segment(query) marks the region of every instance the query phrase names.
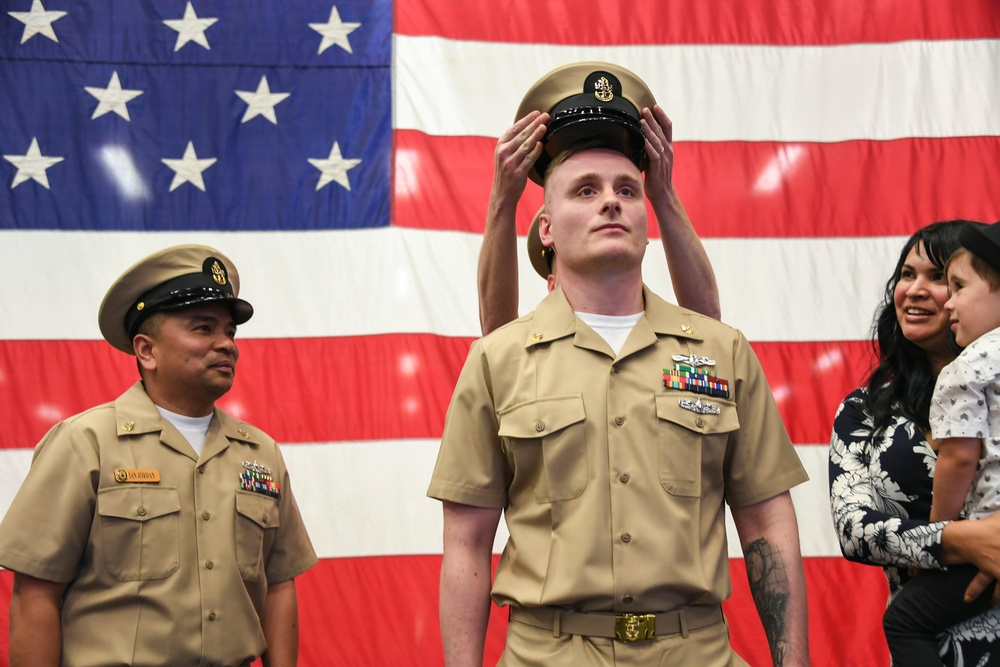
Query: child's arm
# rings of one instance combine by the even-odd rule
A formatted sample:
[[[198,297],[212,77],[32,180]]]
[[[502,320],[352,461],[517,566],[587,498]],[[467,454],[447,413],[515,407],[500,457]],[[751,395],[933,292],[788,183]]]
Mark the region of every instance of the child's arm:
[[[931,522],[958,519],[967,497],[977,469],[981,453],[982,444],[980,439],[967,437],[940,438],[938,454],[933,480],[933,498],[930,518]]]

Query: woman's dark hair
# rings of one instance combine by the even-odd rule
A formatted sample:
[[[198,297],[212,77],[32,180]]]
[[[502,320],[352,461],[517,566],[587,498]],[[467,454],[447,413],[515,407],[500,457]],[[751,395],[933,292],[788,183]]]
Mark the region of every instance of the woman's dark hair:
[[[894,302],[894,291],[901,277],[902,268],[911,249],[922,245],[926,258],[942,270],[952,253],[960,247],[959,232],[966,221],[954,220],[933,223],[922,228],[910,237],[903,248],[893,274],[886,284],[883,301],[873,322],[872,347],[876,365],[867,380],[867,406],[873,418],[872,440],[877,439],[887,427],[891,418],[898,413],[910,420],[925,430],[929,429],[929,409],[937,374],[927,353],[904,337],[897,318]],[[960,349],[955,347],[956,355]]]

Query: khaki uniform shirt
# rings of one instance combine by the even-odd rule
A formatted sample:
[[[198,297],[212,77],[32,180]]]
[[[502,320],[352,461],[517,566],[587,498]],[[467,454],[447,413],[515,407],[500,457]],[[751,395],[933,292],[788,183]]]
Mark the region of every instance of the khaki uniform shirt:
[[[57,424],[36,448],[31,467],[0,527],[0,566],[53,582],[69,582],[61,611],[64,667],[149,666],[232,666],[247,663],[266,650],[261,623],[268,584],[291,580],[317,562],[295,501],[284,462],[276,443],[263,432],[216,409],[199,458],[181,433],[161,417],[139,382],[112,403],[104,404]]]
[[[743,335],[722,323],[667,303],[644,288],[645,311],[616,357],[602,337],[576,317],[560,289],[554,291],[532,312],[474,343],[453,395],[428,496],[462,504],[503,509],[510,535],[495,576],[493,599],[500,605],[572,607],[582,611],[662,612],[688,605],[717,605],[731,594],[723,503],[741,508],[771,498],[808,479],[789,440],[758,361]],[[730,398],[665,388],[663,374],[677,364],[672,355],[706,357],[716,364],[700,366],[729,381]],[[719,414],[703,414],[681,407],[680,400],[698,401],[719,407]]]

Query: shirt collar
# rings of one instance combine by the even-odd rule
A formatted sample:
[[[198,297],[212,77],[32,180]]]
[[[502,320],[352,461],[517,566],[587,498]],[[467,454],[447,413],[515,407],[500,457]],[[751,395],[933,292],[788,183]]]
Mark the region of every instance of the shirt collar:
[[[704,338],[696,326],[699,315],[681,308],[662,299],[643,285],[642,291],[645,308],[633,334],[643,339],[654,339],[660,336],[671,336],[700,342]],[[525,348],[577,334],[578,325],[585,326],[577,317],[560,287],[556,288],[544,298],[536,308],[530,321],[525,344]]]
[[[138,381],[114,402],[117,433],[118,437],[163,431],[163,419],[144,389],[142,382]],[[222,435],[228,440],[245,442],[252,445],[260,445],[267,437],[257,428],[233,417],[216,407],[213,412],[213,425],[210,430],[217,424]]]

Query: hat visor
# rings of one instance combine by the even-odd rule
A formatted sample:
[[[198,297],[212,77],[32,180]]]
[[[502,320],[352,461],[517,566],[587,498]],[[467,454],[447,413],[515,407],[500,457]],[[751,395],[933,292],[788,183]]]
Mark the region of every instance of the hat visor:
[[[621,152],[642,171],[649,164],[645,151],[645,138],[639,125],[631,118],[603,113],[599,108],[585,109],[592,112],[567,115],[559,124],[553,123],[543,141],[544,148],[529,175],[533,181],[541,185],[544,183],[544,175],[550,162],[561,153],[585,143],[589,148],[606,148]]]
[[[186,293],[177,295],[168,301],[160,304],[150,313],[179,310],[188,307],[207,303],[223,301],[230,308],[235,325],[241,325],[251,318],[254,311],[252,305],[247,301],[215,291],[205,292],[198,290],[191,290]]]
[[[196,287],[170,293],[167,298],[147,304],[140,317],[127,324],[127,328],[123,328],[121,337],[114,340],[106,335],[107,339],[117,348],[129,354],[133,354],[132,342],[143,322],[156,313],[177,311],[186,308],[211,303],[222,302],[229,307],[235,325],[241,325],[251,318],[254,311],[250,303],[219,290],[202,287]]]

